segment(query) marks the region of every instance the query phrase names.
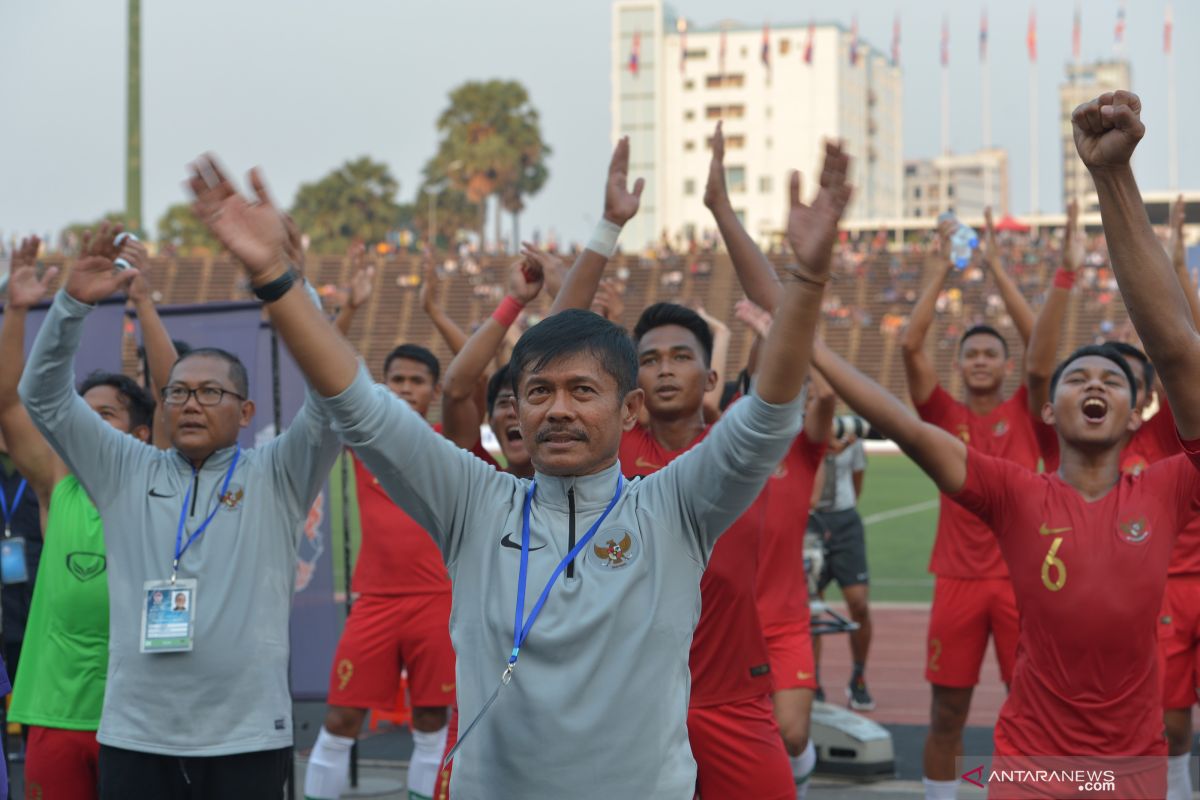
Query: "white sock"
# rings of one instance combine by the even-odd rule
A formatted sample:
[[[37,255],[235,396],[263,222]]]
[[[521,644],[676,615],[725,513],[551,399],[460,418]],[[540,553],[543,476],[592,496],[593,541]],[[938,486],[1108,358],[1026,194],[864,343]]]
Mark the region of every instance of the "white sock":
[[[1167,760],[1168,783],[1167,800],[1191,800],[1192,792],[1190,765],[1190,753],[1176,756],[1170,756]]]
[[[925,796],[926,800],[955,800],[957,788],[959,780],[941,781],[935,781],[923,776],[923,782],[925,790]]]
[[[337,800],[349,785],[349,772],[350,750],[354,742],[353,738],[333,735],[323,725],[311,753],[305,774],[304,795],[307,800]]]
[[[409,765],[407,777],[408,800],[429,800],[433,794],[446,743],[448,726],[444,726],[436,732],[413,731],[414,749]]]
[[[790,758],[794,779],[797,785],[796,800],[804,800],[808,791],[809,781],[816,764],[817,758],[815,747],[810,739],[801,755]]]

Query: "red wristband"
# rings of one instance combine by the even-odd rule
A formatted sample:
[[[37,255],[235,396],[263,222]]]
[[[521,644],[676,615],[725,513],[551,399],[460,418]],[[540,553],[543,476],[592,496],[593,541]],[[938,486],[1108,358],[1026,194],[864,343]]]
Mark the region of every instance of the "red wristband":
[[[1077,273],[1060,268],[1055,273],[1053,284],[1054,287],[1063,289],[1070,291],[1073,287],[1076,281]]]
[[[510,295],[506,295],[502,301],[492,314],[492,318],[496,320],[500,325],[506,328],[511,327],[518,317],[525,306],[515,298]]]

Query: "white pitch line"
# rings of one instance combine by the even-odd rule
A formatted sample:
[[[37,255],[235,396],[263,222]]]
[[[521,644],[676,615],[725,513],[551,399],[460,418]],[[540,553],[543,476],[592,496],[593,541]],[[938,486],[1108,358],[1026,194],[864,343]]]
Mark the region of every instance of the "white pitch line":
[[[864,526],[904,516],[915,514],[934,508],[938,505],[939,500],[935,498],[926,501],[898,508],[869,515],[862,519]]]

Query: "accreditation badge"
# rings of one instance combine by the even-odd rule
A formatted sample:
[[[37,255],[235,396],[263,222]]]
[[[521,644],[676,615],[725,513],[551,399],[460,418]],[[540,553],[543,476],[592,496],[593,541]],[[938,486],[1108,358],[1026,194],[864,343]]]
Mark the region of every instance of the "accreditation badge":
[[[28,581],[28,569],[26,555],[26,541],[24,537],[7,537],[0,541],[0,582],[6,585],[23,583]]]
[[[174,581],[145,581],[144,586],[144,603],[142,609],[140,652],[147,653],[189,652],[193,650],[194,634],[194,619],[197,584],[196,579],[178,579]]]

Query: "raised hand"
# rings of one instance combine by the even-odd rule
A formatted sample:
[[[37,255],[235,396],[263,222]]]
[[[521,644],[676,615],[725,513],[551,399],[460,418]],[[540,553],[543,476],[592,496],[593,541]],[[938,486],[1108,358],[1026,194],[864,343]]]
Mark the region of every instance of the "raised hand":
[[[243,264],[253,283],[261,284],[279,276],[285,269],[284,250],[288,235],[285,219],[272,202],[257,169],[249,171],[249,181],[256,197],[251,202],[239,194],[212,155],[206,154],[191,165],[192,174],[188,182],[194,197],[193,210],[220,242]]]
[[[750,327],[759,336],[765,339],[769,332],[773,321],[773,315],[748,299],[741,299],[735,305],[735,317]]]
[[[49,285],[58,273],[58,269],[54,267],[48,268],[39,279],[37,275],[36,260],[41,243],[39,238],[35,236],[24,239],[13,254],[10,269],[10,276],[7,292],[7,307],[17,309],[27,309],[38,303],[47,294]]]
[[[992,209],[990,205],[985,207],[984,213],[985,225],[985,249],[983,255],[985,260],[990,266],[995,264],[995,262],[999,257],[995,236],[995,229]]]
[[[422,308],[427,314],[431,314],[437,306],[440,283],[440,278],[438,274],[435,260],[431,252],[426,252],[423,258],[423,278],[419,293],[419,298]]]
[[[93,304],[108,297],[118,290],[128,286],[139,274],[137,269],[117,270],[113,261],[122,250],[114,242],[114,237],[121,231],[121,226],[102,223],[96,232],[88,231],[83,232],[80,256],[71,269],[65,288],[67,293],[80,302]]]
[[[720,330],[728,330],[728,326],[721,320],[709,314],[702,304],[696,303],[692,308],[708,326],[714,334]]]
[[[712,211],[729,204],[729,199],[726,183],[724,163],[724,139],[722,129],[722,124],[719,120],[716,127],[711,141],[712,147],[712,156],[710,162],[709,173],[703,198],[704,205]]]
[[[628,188],[629,153],[629,137],[620,138],[611,159],[605,188],[604,218],[617,225],[623,226],[637,214],[644,186],[644,180],[638,177],[631,192]]]
[[[827,142],[818,195],[810,206],[801,202],[801,180],[799,172],[792,172],[790,184],[790,205],[787,223],[787,238],[799,263],[798,269],[790,270],[797,278],[821,283],[827,282],[830,271],[832,250],[837,234],[838,224],[852,194],[852,188],[847,181],[849,159],[839,142]]]
[[[624,284],[620,280],[605,277],[601,280],[599,284],[591,306],[592,311],[611,321],[618,321],[625,311],[624,297]]]
[[[1079,232],[1078,223],[1079,210],[1077,200],[1073,199],[1068,204],[1067,224],[1064,237],[1064,247],[1062,267],[1065,271],[1074,273],[1082,266],[1085,256],[1084,236]]]
[[[543,269],[536,259],[528,255],[524,254],[510,265],[508,284],[508,293],[522,305],[527,305],[534,300],[542,288],[544,281]]]
[[[1127,91],[1122,90],[1102,94],[1097,98],[1076,108],[1072,115],[1074,139],[1078,153],[1088,169],[1094,171],[1127,167],[1134,151],[1145,132],[1145,127],[1140,118],[1141,102],[1137,95]]]
[[[556,296],[565,277],[567,269],[562,259],[555,255],[541,249],[536,245],[529,242],[522,242],[522,255],[538,266],[542,273],[546,289]]]
[[[357,242],[351,245],[348,254],[354,269],[349,288],[349,304],[353,309],[357,309],[363,305],[373,292],[375,273],[375,266],[366,264],[366,249],[364,244]]]
[[[149,300],[151,291],[149,280],[150,261],[148,251],[142,242],[127,237],[122,243],[118,255],[134,268],[138,270],[138,274],[129,285],[128,294],[130,299],[136,304]]]
[[[284,253],[288,261],[303,272],[305,265],[305,253],[302,234],[297,224],[290,214],[284,213],[282,215],[287,234],[284,244]]]

